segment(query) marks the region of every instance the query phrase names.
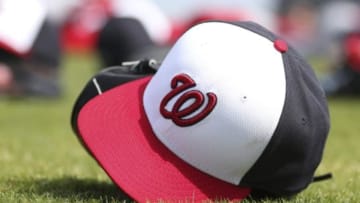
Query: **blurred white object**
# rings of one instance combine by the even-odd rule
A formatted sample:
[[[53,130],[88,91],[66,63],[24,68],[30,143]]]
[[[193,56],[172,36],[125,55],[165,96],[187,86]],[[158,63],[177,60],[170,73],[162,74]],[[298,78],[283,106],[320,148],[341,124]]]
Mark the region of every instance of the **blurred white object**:
[[[336,1],[327,3],[321,10],[320,13],[320,18],[319,16],[322,32],[327,35],[335,35],[337,34],[351,32],[355,30],[360,28],[360,7],[359,3],[348,1]]]
[[[37,0],[0,0],[0,42],[2,47],[18,54],[24,54],[28,52],[31,48],[37,36],[46,17],[46,10],[42,3]]]
[[[169,19],[157,5],[150,0],[111,0],[112,5],[113,13],[116,17],[132,17],[138,19],[142,23],[152,39],[156,42],[162,44],[168,41],[171,34],[172,29],[172,25]]]
[[[342,68],[337,66],[343,62],[344,53],[343,46],[343,38],[345,34],[356,31],[356,30],[360,30],[360,4],[352,1],[333,1],[335,2],[330,2],[324,5],[319,12],[319,32],[318,43],[321,50],[323,54],[326,59],[327,65],[332,68]]]
[[[49,19],[53,21],[53,22],[60,23],[64,22],[66,19],[74,9],[75,8],[80,6],[83,2],[83,0],[40,0],[46,8],[48,12],[48,15]]]

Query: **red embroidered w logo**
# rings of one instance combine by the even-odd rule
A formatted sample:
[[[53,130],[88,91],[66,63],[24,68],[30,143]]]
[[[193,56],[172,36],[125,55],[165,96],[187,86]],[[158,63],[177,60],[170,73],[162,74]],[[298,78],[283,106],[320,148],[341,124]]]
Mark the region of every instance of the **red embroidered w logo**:
[[[208,101],[205,107],[199,112],[195,115],[191,116],[190,115],[201,108],[205,101],[203,93],[198,90],[191,90],[186,92],[184,91],[188,89],[196,86],[196,84],[191,77],[185,74],[179,74],[174,77],[171,82],[171,86],[172,90],[165,96],[161,102],[160,107],[160,112],[162,116],[173,121],[176,125],[184,127],[189,126],[195,124],[205,118],[214,108],[217,102],[217,98],[215,94],[210,92],[206,94]],[[166,106],[170,100],[180,93],[183,93],[176,101],[173,106],[171,111],[166,110]],[[185,108],[182,108],[185,103],[190,100],[194,100],[191,104]]]

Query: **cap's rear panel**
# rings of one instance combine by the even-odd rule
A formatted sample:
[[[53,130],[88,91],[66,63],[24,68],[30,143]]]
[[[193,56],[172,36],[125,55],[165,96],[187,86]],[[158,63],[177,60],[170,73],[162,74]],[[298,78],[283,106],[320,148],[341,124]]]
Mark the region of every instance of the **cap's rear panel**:
[[[272,138],[262,154],[257,161],[241,181],[241,185],[245,185],[253,187],[253,191],[258,195],[281,196],[289,196],[297,193],[308,186],[311,182],[315,171],[321,159],[326,137],[329,129],[329,117],[325,95],[311,67],[299,55],[295,50],[290,48],[283,56],[286,78],[286,96],[284,108],[277,128]],[[239,25],[247,28],[269,39],[276,39],[274,35],[260,27],[254,24],[241,24]]]

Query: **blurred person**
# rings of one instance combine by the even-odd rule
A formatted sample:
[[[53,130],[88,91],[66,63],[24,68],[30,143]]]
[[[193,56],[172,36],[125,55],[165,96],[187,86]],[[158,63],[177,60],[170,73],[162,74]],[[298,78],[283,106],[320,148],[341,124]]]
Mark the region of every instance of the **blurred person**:
[[[49,21],[47,11],[43,4],[37,0],[29,0],[25,1],[17,0],[1,0],[0,4],[1,9],[0,16],[0,93],[12,96],[29,96],[56,97],[61,94],[61,90],[58,78],[60,62],[60,45],[58,28]]]
[[[360,30],[357,32],[353,32],[344,34],[340,40],[340,44],[341,44],[339,48],[341,53],[338,59],[337,63],[330,64],[330,68],[329,66],[330,72],[323,77],[322,82],[325,91],[328,96],[345,95],[343,94],[352,95],[360,95]]]
[[[340,1],[335,0],[331,1],[318,0],[316,1],[305,1],[293,0],[291,1],[283,1],[279,9],[280,17],[279,29],[282,36],[295,46],[299,50],[301,54],[308,58],[314,58],[322,62],[319,66],[318,73],[325,91],[328,96],[343,94],[360,94],[360,26],[360,1],[350,1],[352,0]]]
[[[326,93],[328,96],[343,94],[349,94],[351,95],[360,93],[360,1],[332,1],[323,5],[320,11],[320,34],[319,42],[324,53],[324,57],[326,60],[326,65],[327,67],[322,78],[322,83]]]

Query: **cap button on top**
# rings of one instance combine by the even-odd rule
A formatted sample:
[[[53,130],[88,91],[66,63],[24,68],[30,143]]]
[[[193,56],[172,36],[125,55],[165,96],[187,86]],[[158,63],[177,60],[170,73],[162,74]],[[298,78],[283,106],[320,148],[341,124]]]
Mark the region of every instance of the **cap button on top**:
[[[284,53],[288,50],[288,46],[286,42],[284,40],[278,39],[274,41],[274,46],[279,52]]]

